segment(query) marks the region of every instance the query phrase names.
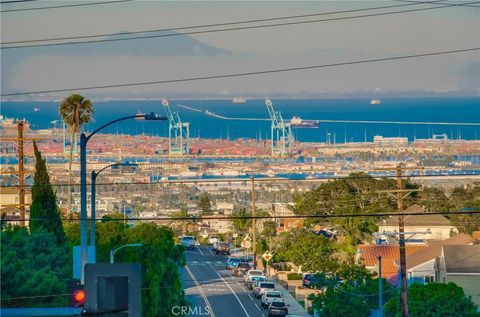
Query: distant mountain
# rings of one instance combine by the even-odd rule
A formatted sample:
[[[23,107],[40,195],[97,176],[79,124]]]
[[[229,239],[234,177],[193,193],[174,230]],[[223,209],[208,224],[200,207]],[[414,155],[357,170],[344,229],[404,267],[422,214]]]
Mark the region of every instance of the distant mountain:
[[[1,56],[2,76],[4,80],[14,75],[14,69],[24,61],[37,56],[53,55],[82,57],[86,57],[94,55],[121,56],[146,56],[150,57],[161,56],[204,56],[231,55],[236,53],[224,49],[215,47],[204,43],[189,36],[171,36],[163,37],[121,41],[59,46],[53,46],[18,49],[5,49],[0,51]],[[178,34],[178,32],[172,31],[159,33],[146,33],[129,35],[129,32],[124,32],[104,38],[109,39],[113,39],[129,37],[149,36],[163,34]]]

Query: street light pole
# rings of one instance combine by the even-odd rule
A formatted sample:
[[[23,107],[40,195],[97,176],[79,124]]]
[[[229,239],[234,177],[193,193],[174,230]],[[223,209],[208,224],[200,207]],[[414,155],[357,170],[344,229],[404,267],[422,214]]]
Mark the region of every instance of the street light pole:
[[[106,166],[99,170],[98,172],[92,171],[91,176],[91,206],[90,239],[90,246],[96,246],[96,178],[100,173],[108,168],[118,166],[139,166],[134,163],[115,163]],[[96,261],[96,253],[92,262],[95,263]]]
[[[87,193],[86,174],[87,165],[86,158],[86,147],[88,142],[92,136],[102,129],[112,124],[125,120],[137,118],[142,118],[145,120],[167,120],[167,118],[158,116],[153,113],[147,114],[140,114],[123,117],[107,123],[101,126],[88,135],[88,137],[83,133],[81,134],[80,141],[80,188],[81,192],[80,199],[81,197],[80,203],[81,207],[80,222],[81,259],[80,267],[81,271],[81,283],[83,286],[85,281],[84,270],[85,265],[88,261],[87,236],[88,227],[87,229],[87,200],[86,191]]]
[[[123,245],[115,249],[110,250],[110,263],[114,264],[114,256],[116,252],[123,248],[128,247],[140,247],[144,245],[140,243],[132,243],[134,244],[129,244]]]

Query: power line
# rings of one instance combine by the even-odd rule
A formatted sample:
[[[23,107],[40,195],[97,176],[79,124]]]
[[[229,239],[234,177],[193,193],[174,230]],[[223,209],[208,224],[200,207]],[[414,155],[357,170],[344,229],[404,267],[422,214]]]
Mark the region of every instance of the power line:
[[[185,220],[189,221],[196,220],[194,221],[205,220],[233,220],[240,219],[244,220],[253,219],[259,220],[264,219],[282,219],[315,218],[346,218],[379,217],[398,216],[402,215],[407,216],[450,215],[480,214],[480,209],[473,209],[475,210],[461,211],[435,212],[422,212],[382,213],[371,213],[363,214],[359,213],[347,214],[317,214],[285,216],[227,216],[223,217],[217,216],[180,217],[148,217],[122,218],[95,218],[94,221],[122,221],[120,222],[129,221],[178,221]],[[36,221],[52,221],[52,218],[31,218],[27,220],[31,222]],[[73,221],[92,220],[89,218],[85,219],[81,218],[74,219],[66,218],[60,218],[64,221]],[[19,220],[5,219],[1,219],[1,221],[10,222],[15,222]]]
[[[1,1],[0,4],[12,4],[19,3],[28,2],[41,1],[39,0],[17,0],[13,1]]]
[[[13,9],[1,10],[0,13],[12,12],[27,11],[36,10],[51,9],[64,8],[73,7],[88,6],[97,5],[112,4],[116,3],[129,2],[134,0],[115,0],[113,1],[103,1],[99,2],[83,3],[78,4],[58,5],[54,6],[38,7],[27,8]],[[23,0],[21,1],[11,1],[10,3],[22,2],[35,1],[39,1],[37,0]],[[6,2],[2,2],[2,4],[4,3],[8,3]]]
[[[324,68],[351,65],[363,64],[396,60],[399,60],[415,58],[450,54],[467,52],[480,50],[480,47],[470,48],[444,51],[398,56],[352,61],[342,62],[327,64],[305,66],[257,71],[219,75],[215,75],[192,77],[186,78],[139,82],[133,83],[114,84],[93,86],[77,87],[58,89],[44,90],[24,92],[0,94],[0,97],[37,94],[45,93],[62,92],[99,89],[114,88],[151,85],[173,83],[185,82],[216,79],[240,77],[258,75],[287,72]]]
[[[116,185],[120,186],[127,185],[158,185],[181,184],[188,183],[192,184],[205,183],[242,183],[251,181],[250,177],[242,179],[237,178],[235,179],[194,179],[172,180],[162,180],[155,182],[124,182],[118,183],[112,182],[100,183],[96,183],[97,186],[104,185],[110,185],[108,186]],[[370,179],[379,179],[396,177],[395,175],[377,176],[366,175],[362,176],[359,175],[349,176],[348,175],[343,177],[339,176],[331,176],[315,179],[298,179],[276,178],[254,178],[255,182],[319,182],[327,180],[341,180]],[[406,179],[413,178],[445,177],[450,177],[450,175],[403,175],[400,177]],[[45,186],[67,186],[67,183],[54,183],[52,184],[41,184]],[[7,185],[1,184],[0,188],[17,187],[20,185]],[[480,174],[472,173],[467,174],[462,174],[459,176],[477,176]],[[80,184],[71,184],[71,186],[80,186]],[[27,185],[24,187],[33,187],[33,185]]]
[[[284,16],[279,17],[255,19],[219,23],[188,26],[175,27],[159,29],[152,29],[129,32],[125,35],[139,34],[160,32],[175,31],[199,28],[215,27],[239,24],[264,22],[288,19],[300,18],[345,13],[350,13],[364,11],[383,9],[416,5],[423,4],[433,4],[447,0],[441,0],[439,1],[432,1],[421,3],[412,3],[397,5],[381,6],[357,9],[346,10],[326,12],[309,14]],[[29,40],[2,42],[0,45],[40,42],[49,41],[68,40],[99,37],[114,36],[122,35],[117,33],[106,33],[102,34],[88,35],[65,37],[49,38]]]
[[[380,16],[414,12],[437,9],[443,8],[456,7],[468,4],[475,4],[480,3],[478,0],[474,2],[471,2],[459,4],[443,4],[440,6],[405,10],[361,15],[323,19],[302,21],[287,22],[261,25],[227,28],[210,30],[196,31],[180,33],[174,33],[155,35],[140,36],[134,37],[109,39],[105,39],[81,41],[72,42],[40,44],[28,45],[0,47],[0,49],[9,49],[30,48],[52,46],[59,46],[70,45],[87,44],[133,40],[179,36],[220,32],[244,30],[249,29],[254,29],[274,27],[290,25],[296,25],[312,23],[345,20],[357,18],[363,18]]]

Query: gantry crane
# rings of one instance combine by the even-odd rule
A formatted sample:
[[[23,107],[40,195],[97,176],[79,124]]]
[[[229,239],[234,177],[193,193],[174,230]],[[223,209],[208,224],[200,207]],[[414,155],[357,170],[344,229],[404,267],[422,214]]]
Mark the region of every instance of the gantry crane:
[[[291,146],[294,141],[292,131],[291,124],[283,119],[280,112],[275,111],[271,100],[267,99],[265,102],[271,119],[271,156],[284,156],[290,154],[291,150]]]
[[[169,106],[167,99],[162,99],[162,104],[165,109],[169,123],[169,155],[175,156],[180,155],[189,155],[189,122],[182,122],[178,113],[172,112]]]

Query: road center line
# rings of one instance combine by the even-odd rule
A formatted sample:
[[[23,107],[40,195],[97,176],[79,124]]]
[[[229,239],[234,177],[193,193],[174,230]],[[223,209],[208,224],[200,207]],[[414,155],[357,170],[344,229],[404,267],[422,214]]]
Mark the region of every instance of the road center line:
[[[204,256],[204,255],[199,246],[197,246],[197,248],[202,256]]]
[[[212,269],[220,278],[227,286],[235,297],[242,308],[247,317],[251,317],[250,316],[237,295],[233,290],[231,287],[220,274],[216,271],[214,267],[210,264],[210,266]]]
[[[186,264],[185,268],[187,272],[190,276],[199,290],[201,294],[201,295],[209,309],[209,312],[211,317],[215,317],[215,315],[207,298],[207,297],[204,292],[203,289],[187,265]]]

